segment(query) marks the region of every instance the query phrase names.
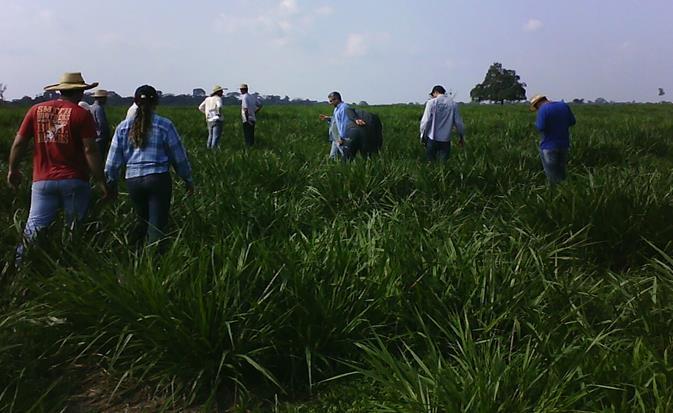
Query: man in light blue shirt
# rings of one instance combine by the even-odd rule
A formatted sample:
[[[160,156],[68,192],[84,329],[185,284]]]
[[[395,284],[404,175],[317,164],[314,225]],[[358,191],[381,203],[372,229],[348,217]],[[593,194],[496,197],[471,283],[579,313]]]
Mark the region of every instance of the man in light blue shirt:
[[[421,141],[426,147],[426,159],[431,162],[437,159],[443,162],[447,161],[450,153],[451,145],[451,135],[454,128],[459,135],[459,146],[464,146],[464,124],[457,105],[452,98],[446,95],[446,90],[440,85],[435,85],[430,93],[431,99],[426,102],[424,113],[420,122],[420,133]]]
[[[89,109],[96,123],[96,131],[97,135],[96,140],[102,159],[105,160],[107,156],[107,151],[110,144],[111,133],[110,132],[110,128],[104,107],[107,101],[108,92],[103,89],[98,89],[93,93],[94,103],[90,105]]]
[[[365,122],[359,119],[350,119],[353,115],[348,104],[343,101],[340,93],[335,91],[328,94],[328,103],[334,107],[332,116],[321,114],[319,116],[320,120],[330,122],[329,138],[331,142],[330,158],[335,159],[344,157],[345,153],[346,143],[348,138],[347,131],[351,123],[360,126],[364,126]]]

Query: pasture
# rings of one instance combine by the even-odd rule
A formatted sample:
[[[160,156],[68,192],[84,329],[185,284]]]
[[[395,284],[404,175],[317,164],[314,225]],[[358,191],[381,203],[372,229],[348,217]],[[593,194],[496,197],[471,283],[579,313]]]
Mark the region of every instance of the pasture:
[[[345,164],[328,160],[327,126],[317,120],[329,107],[266,106],[259,116],[256,148],[245,151],[237,107],[226,107],[223,137],[218,151],[207,151],[205,121],[195,108],[159,107],[159,112],[173,120],[183,138],[194,170],[196,194],[186,198],[183,183],[174,183],[170,246],[164,255],[130,249],[125,238],[133,216],[123,185],[117,202],[94,204],[87,224],[71,235],[58,222],[40,241],[18,273],[12,268],[13,251],[28,213],[30,158],[23,159],[24,183],[17,194],[1,184],[0,412],[140,411],[341,412],[561,412],[565,411],[664,412],[673,410],[673,108],[669,105],[576,105],[568,180],[554,189],[547,186],[537,151],[538,135],[526,106],[460,106],[466,126],[466,147],[453,149],[448,165],[426,165],[417,132],[421,106],[366,107],[381,116],[385,132],[381,156]],[[26,109],[0,107],[0,171],[5,180],[10,144]],[[120,121],[126,108],[110,108],[107,113],[113,125]]]

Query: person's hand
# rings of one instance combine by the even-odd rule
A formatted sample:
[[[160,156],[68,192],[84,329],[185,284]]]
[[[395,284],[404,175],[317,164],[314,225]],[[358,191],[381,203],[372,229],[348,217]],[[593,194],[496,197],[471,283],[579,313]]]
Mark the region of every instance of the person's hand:
[[[365,126],[366,124],[366,122],[364,120],[360,119],[356,119],[355,122],[356,125],[361,126]]]
[[[22,179],[22,174],[18,171],[11,171],[11,169],[8,173],[7,178],[7,182],[12,189],[16,190]]]
[[[194,193],[194,185],[192,184],[187,184],[186,188],[186,192],[187,196],[192,196]]]
[[[111,190],[106,183],[102,182],[97,182],[97,186],[101,193],[101,200],[106,200],[110,199],[113,195]]]
[[[347,142],[343,139],[339,138],[337,141],[338,145],[340,145],[340,146],[345,144]]]
[[[321,121],[325,121],[329,119],[330,117],[330,116],[323,114],[319,114],[319,118]]]
[[[458,142],[458,146],[462,148],[464,147],[464,138],[462,137],[460,137]]]

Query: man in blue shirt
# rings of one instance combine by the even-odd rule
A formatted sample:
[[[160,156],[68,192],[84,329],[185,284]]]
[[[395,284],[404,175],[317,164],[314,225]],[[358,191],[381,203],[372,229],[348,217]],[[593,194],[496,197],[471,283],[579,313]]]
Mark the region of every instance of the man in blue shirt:
[[[530,111],[537,111],[535,127],[542,133],[542,138],[540,144],[540,154],[544,171],[551,184],[554,185],[565,179],[566,175],[566,168],[570,143],[570,135],[569,128],[575,124],[576,120],[569,106],[564,102],[555,102],[548,100],[546,96],[540,95],[535,95],[530,102]]]
[[[320,120],[330,122],[329,138],[332,144],[330,154],[331,159],[341,158],[346,161],[353,159],[358,151],[362,152],[365,157],[377,152],[380,147],[380,142],[372,142],[377,145],[376,150],[370,149],[369,137],[366,130],[362,128],[367,126],[367,122],[361,118],[362,113],[351,108],[347,103],[343,102],[342,98],[339,92],[333,91],[328,96],[328,103],[334,107],[332,117],[321,113],[319,116]],[[381,133],[380,119],[372,117],[372,125],[376,129],[373,133]]]

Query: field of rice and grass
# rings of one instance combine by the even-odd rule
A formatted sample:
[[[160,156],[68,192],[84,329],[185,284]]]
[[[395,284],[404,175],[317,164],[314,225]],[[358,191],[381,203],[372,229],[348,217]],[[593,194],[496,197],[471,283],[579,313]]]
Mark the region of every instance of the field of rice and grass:
[[[175,123],[188,149],[195,176],[196,194],[188,198],[181,183],[175,184],[170,240],[166,254],[130,248],[125,236],[134,218],[123,185],[117,202],[93,204],[88,223],[73,234],[63,230],[62,219],[38,242],[19,271],[13,269],[13,252],[29,209],[29,181],[15,195],[5,183],[0,188],[0,412],[122,411],[343,412],[673,412],[673,106],[669,105],[577,105],[568,180],[554,189],[547,186],[537,152],[538,136],[526,106],[462,105],[467,131],[465,148],[454,147],[447,165],[426,165],[417,135],[421,106],[368,107],[380,116],[384,126],[384,150],[377,158],[344,164],[328,160],[327,127],[316,118],[330,107],[266,107],[259,116],[257,148],[245,150],[236,107],[227,107],[222,144],[217,152],[205,149],[206,125],[196,108],[158,108]],[[26,109],[1,107],[0,112],[0,171],[5,180],[10,144]],[[126,108],[109,108],[108,115],[114,125],[121,120]],[[31,161],[23,159],[25,174],[30,177]]]

